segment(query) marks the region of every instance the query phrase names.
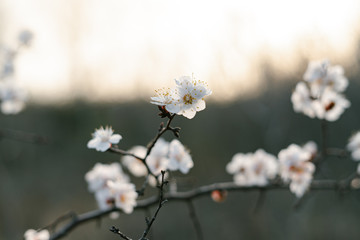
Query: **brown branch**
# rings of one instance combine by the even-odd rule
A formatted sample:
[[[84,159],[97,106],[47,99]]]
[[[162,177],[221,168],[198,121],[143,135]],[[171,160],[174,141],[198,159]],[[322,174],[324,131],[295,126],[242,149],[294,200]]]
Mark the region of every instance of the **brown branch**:
[[[114,233],[118,235],[122,238],[126,240],[132,240],[132,239],[128,237],[124,234],[117,228],[113,226],[109,229],[109,230]]]
[[[232,182],[224,182],[222,183],[216,183],[199,187],[190,191],[180,192],[170,192],[162,196],[154,196],[143,200],[139,200],[135,209],[146,209],[160,203],[160,199],[166,199],[169,201],[187,201],[196,199],[203,196],[209,196],[213,190],[240,191],[244,191],[275,190],[288,190],[290,185],[280,182],[275,182],[265,186],[239,186]],[[115,207],[105,210],[96,210],[79,215],[78,216],[74,215],[71,221],[56,233],[51,236],[50,240],[60,239],[70,232],[76,227],[86,222],[103,217],[115,211],[122,211]],[[350,186],[350,181],[357,175],[351,174],[348,178],[339,181],[333,180],[314,180],[311,184],[309,190],[316,191],[328,191],[349,190],[353,190]]]

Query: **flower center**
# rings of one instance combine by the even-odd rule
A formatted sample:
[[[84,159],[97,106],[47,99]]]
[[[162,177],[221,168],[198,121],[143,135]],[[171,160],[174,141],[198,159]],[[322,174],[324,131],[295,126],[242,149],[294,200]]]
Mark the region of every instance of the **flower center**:
[[[121,195],[120,196],[120,202],[123,203],[126,201],[126,198],[124,194],[123,194]]]
[[[184,94],[183,100],[185,104],[192,104],[194,99],[190,94],[186,94],[185,96]]]
[[[302,167],[298,166],[291,165],[293,166],[290,166],[289,170],[296,173],[300,173],[299,174],[304,172],[304,169]]]
[[[334,108],[335,104],[333,101],[331,102],[325,106],[325,110],[328,111],[329,111]]]

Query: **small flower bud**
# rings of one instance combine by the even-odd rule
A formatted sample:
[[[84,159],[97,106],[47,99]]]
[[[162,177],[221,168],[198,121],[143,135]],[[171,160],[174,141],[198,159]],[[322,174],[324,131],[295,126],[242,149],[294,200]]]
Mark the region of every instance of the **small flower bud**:
[[[213,192],[212,190],[211,196],[212,200],[218,203],[224,202],[226,200],[228,192],[225,190],[214,190]]]

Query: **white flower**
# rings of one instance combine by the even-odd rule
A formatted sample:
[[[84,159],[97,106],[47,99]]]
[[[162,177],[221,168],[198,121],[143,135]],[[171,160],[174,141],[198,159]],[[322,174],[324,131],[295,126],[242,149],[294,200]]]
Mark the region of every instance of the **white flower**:
[[[45,229],[40,231],[37,231],[33,229],[30,229],[26,231],[24,235],[25,240],[49,240],[50,236],[50,235],[49,231]]]
[[[168,169],[172,171],[179,170],[184,174],[187,174],[194,164],[191,157],[189,153],[181,143],[181,142],[176,139],[175,139],[170,143],[169,148],[169,160]]]
[[[328,88],[326,88],[323,93],[321,97],[321,99],[317,100],[314,101],[314,107],[316,114],[317,118],[322,119],[324,119],[328,121],[336,121],[345,110],[346,108],[350,107],[350,102],[346,99],[340,94]]]
[[[133,175],[137,177],[146,176],[148,172],[146,167],[142,161],[134,157],[130,156],[125,156],[122,158],[122,162],[123,164]],[[128,152],[133,154],[141,158],[143,158],[146,156],[147,148],[146,148],[142,146],[135,146],[128,151]]]
[[[150,154],[149,155],[146,160],[146,162],[149,168],[153,174],[158,175],[162,172],[160,171],[166,171],[168,167],[169,161],[168,157],[169,147],[169,143],[164,140],[164,139],[160,138],[156,143],[152,149]]]
[[[161,88],[163,89],[155,90],[156,94],[156,96],[155,97],[151,97],[151,103],[157,105],[161,106],[165,106],[165,108],[168,112],[176,114],[180,111],[179,97],[176,90],[168,88]]]
[[[1,82],[0,83],[0,97],[2,101],[1,104],[1,111],[5,114],[16,114],[23,110],[25,106],[25,102],[27,99],[27,91],[20,85],[12,79],[8,79]]]
[[[347,149],[352,152],[351,153],[352,158],[356,161],[359,161],[360,159],[360,132],[357,132],[351,137],[347,146]]]
[[[110,181],[107,184],[114,198],[116,207],[122,209],[125,213],[130,214],[133,210],[133,209],[136,205],[136,199],[138,195],[135,189],[135,185],[130,183],[126,183],[117,181],[116,182]]]
[[[206,96],[211,95],[212,91],[208,88],[205,82],[199,80],[195,80],[188,76],[183,76],[178,79],[180,80],[175,80],[177,87],[177,92],[179,96],[180,111],[176,114],[182,115],[190,119],[192,119],[198,111],[204,110],[206,106],[205,102],[203,98]]]
[[[113,195],[108,186],[105,187],[100,189],[95,192],[95,198],[97,202],[98,206],[100,210],[106,210],[113,207],[115,203],[114,195]]]
[[[233,157],[231,162],[227,164],[226,168],[227,172],[234,175],[234,181],[237,185],[250,186],[263,186],[268,184],[268,179],[273,179],[276,175],[278,171],[278,164],[275,156],[267,153],[264,150],[260,149],[253,153],[249,153],[245,154],[239,153]]]
[[[105,164],[100,163],[96,163],[92,170],[86,173],[85,178],[88,184],[89,190],[91,192],[96,192],[104,188],[106,188],[106,184],[108,180],[117,181],[128,182],[129,180],[128,176],[127,175],[123,173],[122,169],[119,163]]]
[[[310,93],[309,89],[307,86],[304,82],[299,82],[296,86],[296,87],[292,94],[291,99],[291,100],[293,104],[294,111],[297,112],[303,113],[308,116],[312,118],[316,116],[314,107],[313,106],[313,100]]]
[[[322,95],[325,88],[329,88],[334,91],[339,93],[344,91],[348,85],[348,79],[344,75],[344,71],[342,67],[338,65],[334,66],[331,66],[329,60],[323,60],[321,61],[312,61],[310,62],[306,71],[304,75],[304,80],[310,83],[311,92],[313,97],[317,98]]]
[[[122,138],[122,136],[118,134],[113,134],[113,131],[111,127],[106,126],[105,130],[101,125],[100,129],[96,129],[94,133],[92,134],[93,138],[88,142],[87,147],[96,149],[98,151],[104,152],[109,149],[112,145],[113,144],[117,144]]]
[[[310,161],[313,157],[313,147],[309,147],[309,144],[307,147],[303,148],[295,144],[291,144],[288,148],[281,150],[278,155],[280,166],[280,175],[282,179],[286,182],[290,182],[290,190],[298,197],[302,196],[308,188],[312,180],[315,169],[315,165]]]

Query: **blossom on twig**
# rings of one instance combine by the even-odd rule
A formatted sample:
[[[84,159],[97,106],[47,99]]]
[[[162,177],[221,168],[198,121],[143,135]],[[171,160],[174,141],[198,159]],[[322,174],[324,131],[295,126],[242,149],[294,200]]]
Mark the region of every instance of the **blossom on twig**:
[[[132,213],[133,209],[136,205],[136,200],[138,196],[138,194],[135,189],[135,185],[133,184],[120,181],[108,181],[107,184],[111,194],[114,199],[114,203],[117,208],[122,209],[125,213],[129,214]]]
[[[104,152],[109,149],[112,145],[113,144],[117,144],[122,138],[122,136],[118,134],[113,134],[114,130],[113,132],[112,127],[106,126],[105,130],[102,126],[98,129],[95,129],[95,132],[92,134],[93,138],[87,143],[87,147],[91,149],[95,149],[98,151]]]
[[[139,177],[146,176],[148,172],[146,168],[146,167],[142,161],[132,156],[128,155],[122,157],[122,162],[123,166],[127,168],[130,172],[132,174],[137,177]],[[135,146],[128,150],[128,152],[133,154],[141,158],[143,158],[146,156],[147,148],[143,146]]]
[[[189,152],[181,143],[179,140],[175,139],[170,143],[169,148],[169,158],[168,169],[172,171],[178,170],[184,174],[187,174],[189,171],[194,165],[193,161]]]

